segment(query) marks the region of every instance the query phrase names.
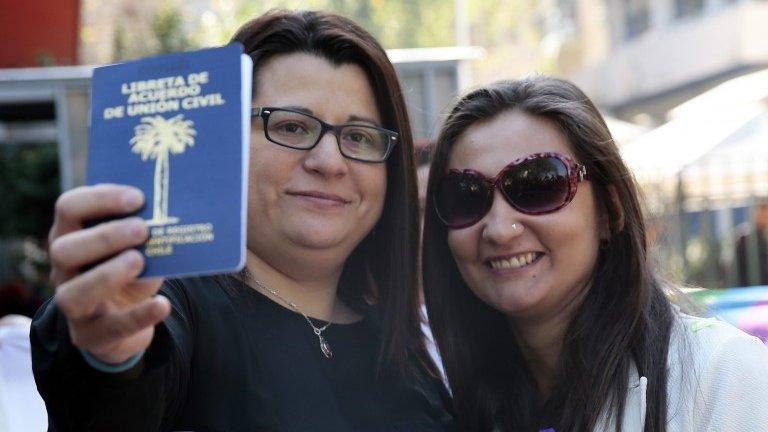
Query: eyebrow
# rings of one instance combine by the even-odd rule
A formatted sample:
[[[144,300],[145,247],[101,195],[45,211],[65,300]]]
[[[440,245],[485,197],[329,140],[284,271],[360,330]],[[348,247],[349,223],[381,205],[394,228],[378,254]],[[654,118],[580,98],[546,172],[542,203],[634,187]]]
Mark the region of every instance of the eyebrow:
[[[376,121],[368,117],[351,114],[347,119],[346,122],[365,122],[378,127],[382,126]],[[297,111],[308,114],[313,116],[318,117],[312,110],[304,106],[292,105],[281,107],[285,109],[289,109]]]
[[[354,115],[350,115],[348,119],[349,122],[365,122],[369,123],[378,127],[382,126],[376,121],[372,119],[367,117]]]

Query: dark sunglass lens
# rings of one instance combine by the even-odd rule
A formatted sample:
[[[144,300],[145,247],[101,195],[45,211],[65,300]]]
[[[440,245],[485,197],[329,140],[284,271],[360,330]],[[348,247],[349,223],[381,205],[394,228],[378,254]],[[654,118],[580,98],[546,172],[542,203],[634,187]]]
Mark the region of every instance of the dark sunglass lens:
[[[447,226],[454,228],[469,226],[481,219],[489,209],[490,200],[489,185],[481,178],[475,174],[451,172],[441,181],[436,192],[436,205],[438,214]]]
[[[544,213],[558,209],[564,204],[567,198],[569,189],[568,178],[568,169],[564,162],[555,157],[542,157],[526,161],[510,169],[503,178],[500,187],[507,198],[520,210],[527,213]]]

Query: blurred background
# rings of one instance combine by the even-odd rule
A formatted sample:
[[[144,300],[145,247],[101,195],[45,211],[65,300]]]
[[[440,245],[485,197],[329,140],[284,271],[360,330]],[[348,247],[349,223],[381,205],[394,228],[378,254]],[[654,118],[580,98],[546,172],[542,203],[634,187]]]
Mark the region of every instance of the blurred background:
[[[537,73],[555,74],[572,80],[597,102],[644,192],[655,257],[671,278],[692,286],[716,289],[768,284],[768,130],[768,0],[343,0],[271,1],[220,0],[0,0],[0,40],[4,41],[0,61],[0,314],[31,315],[53,289],[47,284],[47,236],[57,195],[83,182],[87,148],[90,75],[97,65],[154,54],[222,44],[246,20],[272,8],[327,9],[349,16],[371,31],[384,45],[397,68],[406,93],[421,160],[428,161],[427,150],[448,107],[467,88],[493,80]]]

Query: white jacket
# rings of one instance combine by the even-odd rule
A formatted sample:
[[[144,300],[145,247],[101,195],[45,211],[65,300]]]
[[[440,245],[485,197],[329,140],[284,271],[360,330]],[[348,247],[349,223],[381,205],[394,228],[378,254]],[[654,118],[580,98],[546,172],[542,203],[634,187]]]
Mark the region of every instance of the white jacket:
[[[713,318],[700,318],[679,314],[673,327],[668,359],[667,406],[667,431],[672,432],[768,432],[768,347],[757,338],[751,336],[728,324]],[[639,377],[634,367],[629,376],[629,386],[621,432],[642,432],[645,424],[647,379]],[[615,432],[615,418],[606,416],[595,432]]]
[[[32,371],[30,341],[29,337],[31,320],[27,317],[15,315],[8,315],[0,319],[0,432],[44,432],[48,426],[46,410],[43,400],[37,390]]]

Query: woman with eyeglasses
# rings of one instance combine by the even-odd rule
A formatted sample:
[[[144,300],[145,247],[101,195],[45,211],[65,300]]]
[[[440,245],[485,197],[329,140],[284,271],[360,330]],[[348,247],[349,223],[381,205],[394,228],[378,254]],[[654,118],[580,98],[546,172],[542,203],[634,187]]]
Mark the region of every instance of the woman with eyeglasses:
[[[145,198],[130,188],[112,184],[78,188],[60,196],[51,237],[52,277],[58,286],[55,298],[37,313],[31,334],[35,375],[54,430],[144,431],[161,430],[230,431],[452,431],[452,415],[446,408],[443,385],[423,346],[418,306],[416,259],[419,231],[411,133],[403,97],[394,69],[382,48],[369,33],[350,20],[328,12],[271,12],[244,25],[234,37],[254,60],[254,77],[246,269],[237,275],[166,280],[137,281],[143,258],[131,248],[147,240],[147,226],[139,219],[121,218],[89,228],[85,221],[127,214],[139,208]]]
[[[662,282],[649,260],[638,190],[597,108],[578,88],[565,81],[542,76],[515,81],[502,81],[476,90],[463,97],[451,111],[439,136],[428,186],[423,252],[424,290],[431,324],[453,395],[459,431],[593,431],[654,432],[749,431],[766,430],[768,423],[768,349],[757,339],[719,321],[688,316],[668,298],[673,289]]]

